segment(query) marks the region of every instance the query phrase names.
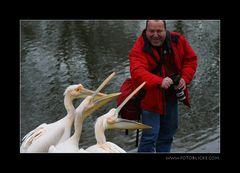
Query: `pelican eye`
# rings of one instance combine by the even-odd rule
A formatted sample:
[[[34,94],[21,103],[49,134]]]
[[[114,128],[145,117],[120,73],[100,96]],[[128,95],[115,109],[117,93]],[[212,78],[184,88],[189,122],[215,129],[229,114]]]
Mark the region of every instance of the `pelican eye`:
[[[81,88],[79,87],[75,89],[76,92],[80,92],[81,90]]]

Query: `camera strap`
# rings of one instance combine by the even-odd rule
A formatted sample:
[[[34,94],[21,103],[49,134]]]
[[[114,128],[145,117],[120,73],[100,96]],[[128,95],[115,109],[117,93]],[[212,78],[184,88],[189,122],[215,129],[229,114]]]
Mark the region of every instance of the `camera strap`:
[[[156,49],[160,57],[160,58],[159,62],[153,53],[152,48],[152,47],[146,36],[146,35],[145,31],[143,34],[143,38],[145,43],[143,50],[143,51],[148,52],[156,63],[157,65],[151,72],[151,73],[156,74],[159,72],[161,77],[162,75],[163,77],[162,70],[162,65],[165,64],[166,61],[165,58],[168,53],[171,58],[172,58],[173,62],[174,62],[174,52],[172,50],[171,44],[171,40],[173,41],[177,43],[178,39],[177,38],[173,38],[175,39],[173,40],[172,39],[170,35],[170,33],[167,29],[166,33],[166,37],[165,41],[163,45],[163,47],[161,50],[158,46]],[[176,68],[176,64],[174,63],[173,63],[173,68],[177,69]]]
[[[170,33],[167,29],[166,34],[166,39],[163,45],[163,46],[162,50],[161,48],[156,48],[157,51],[160,57],[160,61],[158,61],[156,57],[155,57],[152,52],[152,56],[153,58],[157,64],[156,68],[151,72],[155,74],[158,72],[159,72],[162,77],[162,65],[166,63],[166,59],[165,58],[167,54],[171,55],[172,53],[172,51],[170,41]]]

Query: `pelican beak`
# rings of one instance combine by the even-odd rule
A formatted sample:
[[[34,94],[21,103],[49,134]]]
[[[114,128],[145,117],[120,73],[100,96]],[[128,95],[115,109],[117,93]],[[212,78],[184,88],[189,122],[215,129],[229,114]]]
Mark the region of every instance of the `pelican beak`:
[[[146,82],[144,82],[139,86],[125,99],[116,109],[115,113],[115,117],[118,117],[118,114],[123,107],[136,93],[144,86]]]
[[[112,73],[112,74],[107,77],[97,89],[97,90],[94,91],[86,89],[87,88],[83,88],[80,94],[77,98],[79,99],[80,98],[85,98],[90,95],[92,95],[93,98],[98,98],[104,96],[106,96],[106,94],[100,93],[100,90],[109,83],[109,82],[113,77],[115,74],[115,72]]]
[[[108,94],[104,96],[97,97],[97,96],[94,97],[92,102],[90,106],[88,108],[87,107],[83,113],[86,117],[87,116],[91,114],[98,109],[99,109],[108,103],[116,99],[121,93],[111,93],[113,94]]]
[[[96,110],[102,107],[103,106],[116,98],[118,98],[116,97],[122,93],[115,93],[99,97],[97,97],[97,96],[101,89],[103,89],[109,82],[113,77],[115,74],[115,72],[114,72],[106,78],[96,90],[92,95],[92,101],[88,108],[86,108],[84,112],[82,113],[86,116],[90,115],[92,113]]]
[[[133,130],[138,129],[143,129],[152,128],[152,127],[138,122],[130,120],[119,118],[115,118],[117,119],[111,120],[111,119],[107,121],[107,129],[113,129],[113,128],[117,129],[115,128],[120,129],[129,129]]]
[[[96,92],[85,88],[83,88],[81,92],[76,98],[77,99],[82,99],[86,98],[86,97],[94,94]],[[103,97],[101,96],[105,96],[108,94],[100,93],[101,92],[97,93],[95,97],[96,97],[96,99]]]

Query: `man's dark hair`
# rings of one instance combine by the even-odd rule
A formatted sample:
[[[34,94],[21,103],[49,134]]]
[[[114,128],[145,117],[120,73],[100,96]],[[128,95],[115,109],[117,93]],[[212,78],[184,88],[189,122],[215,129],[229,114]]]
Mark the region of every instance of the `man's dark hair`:
[[[166,28],[166,21],[164,20],[163,21],[165,30]],[[146,30],[148,25],[149,20],[147,20],[146,23]]]

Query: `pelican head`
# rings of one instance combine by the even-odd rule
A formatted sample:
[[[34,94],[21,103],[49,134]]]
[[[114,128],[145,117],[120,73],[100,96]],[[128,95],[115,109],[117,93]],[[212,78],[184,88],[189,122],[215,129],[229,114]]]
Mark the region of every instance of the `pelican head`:
[[[87,106],[85,108],[83,113],[85,117],[86,116],[87,116],[91,114],[98,109],[99,109],[108,103],[116,99],[121,93],[113,93],[111,94],[107,94],[104,96],[99,97],[95,96],[96,97],[91,96],[87,96],[85,100],[84,99],[84,103],[85,101]]]
[[[151,128],[151,127],[144,124],[138,122],[125,119],[119,118],[118,119],[118,114],[122,107],[145,85],[145,82],[143,82],[140,86],[135,89],[117,108],[114,108],[112,109],[107,113],[98,118],[97,122],[99,123],[101,122],[103,126],[104,129],[110,129],[114,128],[123,129],[142,129]]]
[[[111,101],[117,98],[121,93],[116,93],[108,94],[102,95],[104,94],[99,93],[102,88],[106,86],[113,77],[115,74],[115,72],[114,72],[104,80],[100,86],[96,89],[91,96],[87,96],[85,100],[84,101],[86,105],[84,110],[83,113],[85,117],[89,115],[95,111],[96,110],[100,108]]]
[[[86,98],[86,97],[95,93],[96,92],[85,88],[84,88],[82,84],[78,84],[76,85],[71,85],[68,87],[67,88],[64,93],[64,96],[69,95],[69,96],[72,100],[75,99]],[[98,98],[102,96],[105,96],[105,94],[101,93],[97,93],[96,99],[97,98]]]
[[[117,109],[113,108],[106,114],[98,118],[102,118],[104,129],[143,129],[150,128],[152,127],[135,121],[119,118],[116,115]]]

